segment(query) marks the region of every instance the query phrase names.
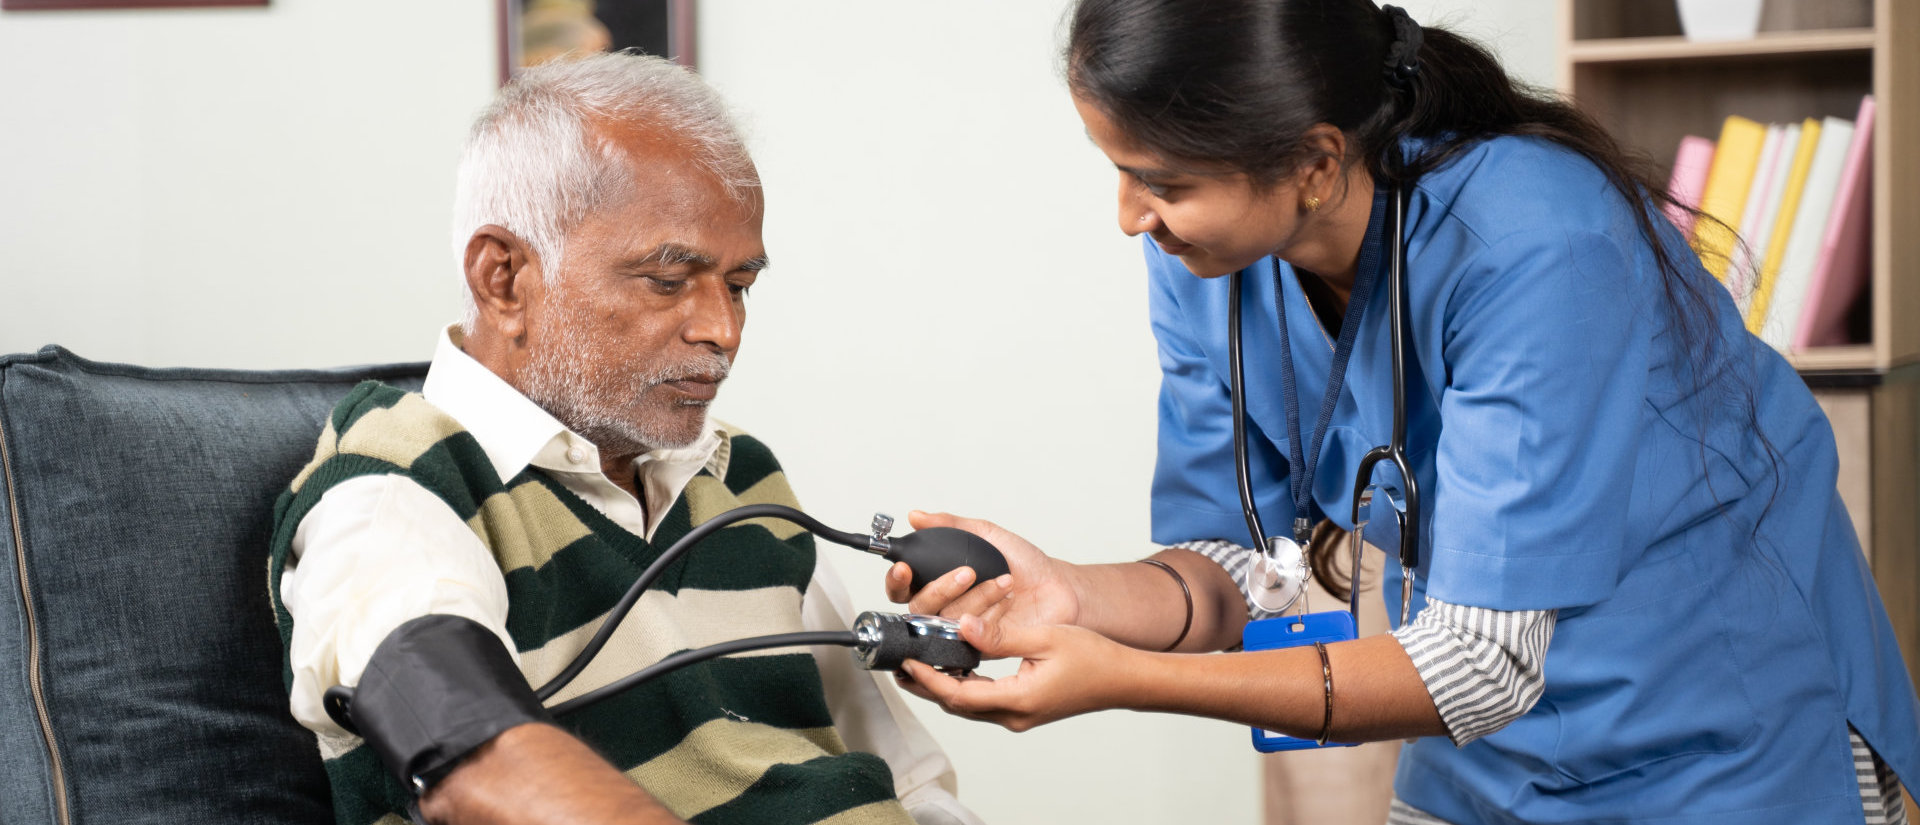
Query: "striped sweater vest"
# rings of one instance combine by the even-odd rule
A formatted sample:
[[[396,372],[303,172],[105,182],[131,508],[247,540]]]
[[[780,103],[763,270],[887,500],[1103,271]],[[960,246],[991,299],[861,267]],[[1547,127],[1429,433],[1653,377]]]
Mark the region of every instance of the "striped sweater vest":
[[[282,645],[290,645],[294,621],[278,597],[297,524],[329,488],[352,477],[403,474],[442,498],[488,547],[503,572],[509,599],[507,627],[530,685],[544,684],[572,660],[645,566],[691,528],[731,508],[750,503],[795,503],[771,451],[748,435],[728,434],[721,448],[731,451],[724,480],[703,468],[665,517],[652,543],[631,534],[533,467],[502,483],[479,444],[456,421],[417,395],[370,381],[355,388],[332,412],[312,459],[277,502],[269,579]],[[807,649],[787,648],[717,659],[682,669],[559,720],[678,815],[694,823],[823,823],[911,825],[895,796],[889,767],[875,755],[846,751],[827,711],[818,670]],[[678,651],[749,636],[799,631],[800,602],[814,567],[812,536],[784,522],[754,519],[722,530],[672,564],[635,607],[595,661],[549,704],[598,688]],[[340,825],[404,823],[409,796],[359,737],[320,734],[320,744]],[[283,655],[283,676],[291,688],[291,667]]]

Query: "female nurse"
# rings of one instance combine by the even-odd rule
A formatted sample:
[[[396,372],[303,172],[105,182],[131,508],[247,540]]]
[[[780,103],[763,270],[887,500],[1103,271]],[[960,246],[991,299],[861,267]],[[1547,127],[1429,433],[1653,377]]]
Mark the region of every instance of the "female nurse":
[[[1902,816],[1897,778],[1920,772],[1920,705],[1836,488],[1836,451],[1828,423],[1795,371],[1744,329],[1733,302],[1660,210],[1673,204],[1654,175],[1568,104],[1513,82],[1481,47],[1366,0],[1082,0],[1072,12],[1066,79],[1091,140],[1119,170],[1119,227],[1143,238],[1163,380],[1151,524],[1163,551],[1144,564],[1069,565],[990,523],[920,513],[915,526],[954,525],[985,534],[1007,554],[1013,574],[966,592],[963,571],[914,595],[913,609],[955,616],[985,654],[1023,659],[1015,676],[957,680],[916,664],[909,688],[955,712],[1018,730],[1107,707],[1192,714],[1335,743],[1416,737],[1401,755],[1390,822],[1854,823]],[[1390,194],[1406,193],[1406,450],[1423,500],[1411,611],[1401,616],[1399,565],[1388,559],[1389,634],[1313,647],[1195,655],[1236,645],[1245,622],[1265,616],[1235,483],[1226,274],[1242,274],[1246,429],[1254,500],[1269,524],[1350,527],[1354,479],[1364,452],[1390,438],[1394,391],[1385,279]],[[1373,498],[1368,542],[1399,548],[1385,494]],[[1389,464],[1370,480],[1391,492],[1406,486]],[[887,587],[906,601],[904,570],[893,570]]]

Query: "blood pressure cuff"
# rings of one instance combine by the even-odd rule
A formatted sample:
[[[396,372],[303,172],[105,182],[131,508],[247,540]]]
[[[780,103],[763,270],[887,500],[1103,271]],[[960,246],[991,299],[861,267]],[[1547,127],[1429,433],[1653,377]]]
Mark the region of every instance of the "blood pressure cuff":
[[[449,615],[429,615],[404,623],[383,640],[371,658],[344,714],[335,714],[336,721],[365,738],[402,784],[419,792],[443,778],[466,755],[508,729],[529,722],[552,723],[552,719],[522,675],[497,635],[471,619]],[[329,701],[329,711],[334,714],[336,703]]]

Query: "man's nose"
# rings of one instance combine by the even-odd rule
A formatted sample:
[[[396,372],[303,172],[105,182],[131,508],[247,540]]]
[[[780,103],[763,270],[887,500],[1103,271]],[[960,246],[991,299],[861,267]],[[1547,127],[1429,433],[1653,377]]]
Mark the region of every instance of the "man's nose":
[[[710,345],[725,353],[732,353],[739,348],[744,318],[744,306],[737,302],[731,287],[724,278],[697,278],[697,285],[689,299],[689,316],[683,328],[683,336],[688,343]]]

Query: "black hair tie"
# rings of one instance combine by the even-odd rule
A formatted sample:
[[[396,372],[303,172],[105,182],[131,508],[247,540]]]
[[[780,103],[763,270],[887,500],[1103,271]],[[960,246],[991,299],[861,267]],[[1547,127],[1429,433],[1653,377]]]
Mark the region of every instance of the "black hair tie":
[[[1388,5],[1381,8],[1394,28],[1394,38],[1388,50],[1384,68],[1384,75],[1389,83],[1399,88],[1409,88],[1420,67],[1419,54],[1423,41],[1423,29],[1405,10],[1396,6]]]

